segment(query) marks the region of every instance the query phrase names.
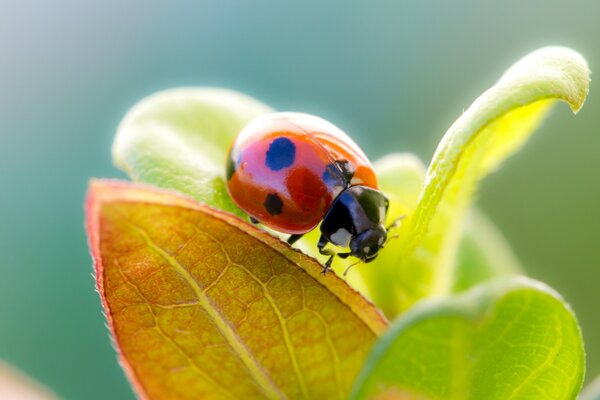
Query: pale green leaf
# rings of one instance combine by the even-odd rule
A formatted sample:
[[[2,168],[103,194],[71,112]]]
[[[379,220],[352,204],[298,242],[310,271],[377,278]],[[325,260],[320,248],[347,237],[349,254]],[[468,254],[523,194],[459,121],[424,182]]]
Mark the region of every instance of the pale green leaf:
[[[191,196],[197,200],[218,208],[243,215],[230,199],[225,190],[224,174],[226,153],[234,138],[248,122],[258,116],[272,111],[269,107],[245,95],[229,90],[213,88],[180,88],[157,93],[141,101],[127,114],[119,127],[113,146],[113,159],[115,164],[126,172],[133,180],[149,183],[162,188],[172,189]]]
[[[523,272],[523,268],[506,240],[489,218],[476,208],[470,208],[463,223],[463,233],[459,248],[456,267],[453,278],[453,291],[457,292],[465,290],[477,284],[493,278],[519,274]]]
[[[477,181],[499,166],[506,157],[520,148],[547,114],[551,106],[559,99],[568,103],[574,112],[578,111],[586,98],[589,82],[589,71],[585,60],[573,50],[557,47],[539,49],[520,60],[492,87],[478,98],[460,118],[450,127],[439,145],[425,176],[424,186],[414,211],[407,214],[399,241],[400,255],[393,260],[395,277],[389,279],[390,284],[394,284],[397,300],[393,310],[385,310],[390,316],[398,314],[409,307],[420,298],[452,292],[454,274],[461,236],[461,230],[465,212],[469,209]]]
[[[461,400],[574,399],[580,389],[584,373],[584,351],[580,331],[575,317],[569,307],[556,292],[543,284],[529,279],[515,277],[480,285],[465,293],[444,299],[426,301],[414,307],[398,319],[376,344],[355,384],[352,399],[428,399]]]

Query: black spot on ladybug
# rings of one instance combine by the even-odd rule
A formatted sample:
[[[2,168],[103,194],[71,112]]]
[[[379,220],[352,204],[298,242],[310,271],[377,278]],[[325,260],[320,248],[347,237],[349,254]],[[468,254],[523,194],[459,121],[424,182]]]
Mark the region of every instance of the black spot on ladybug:
[[[263,204],[267,212],[272,215],[276,215],[281,214],[283,206],[283,203],[279,196],[275,193],[271,193],[266,196],[265,202]]]
[[[294,163],[296,152],[296,148],[294,144],[290,139],[284,137],[280,137],[272,141],[266,154],[266,164],[272,171],[277,171],[290,166]]]
[[[327,165],[322,177],[328,186],[335,186],[348,187],[355,173],[355,168],[353,164],[347,160],[337,160]]]
[[[231,180],[232,177],[236,170],[236,164],[232,158],[232,157],[231,153],[227,158],[226,173],[226,177],[228,181]]]

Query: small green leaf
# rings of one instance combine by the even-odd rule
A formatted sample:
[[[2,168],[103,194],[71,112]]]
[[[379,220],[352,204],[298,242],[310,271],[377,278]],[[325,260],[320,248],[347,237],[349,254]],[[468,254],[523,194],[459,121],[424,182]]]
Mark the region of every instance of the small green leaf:
[[[243,215],[230,199],[225,189],[224,176],[226,153],[237,133],[251,120],[258,116],[272,111],[269,107],[249,97],[230,90],[211,88],[183,88],[160,92],[141,101],[126,115],[119,128],[113,146],[113,162],[128,174],[133,180],[152,184],[159,187],[176,190],[214,207]]]
[[[580,109],[587,95],[589,83],[589,70],[582,56],[568,48],[550,47],[538,50],[523,58],[507,71],[497,84],[480,96],[471,106],[449,129],[439,145],[425,176],[424,186],[414,211],[407,214],[398,244],[400,248],[399,255],[392,261],[395,276],[387,279],[389,285],[395,285],[397,302],[386,309],[387,316],[396,315],[409,307],[421,298],[451,292],[455,279],[455,270],[460,241],[463,218],[470,205],[477,181],[498,167],[505,158],[520,148],[546,115],[557,99],[567,102],[575,113]]]
[[[579,400],[600,400],[600,377],[598,377],[590,384],[584,389],[579,398]]]
[[[463,226],[463,232],[458,254],[457,263],[454,275],[453,291],[458,292],[463,291],[477,284],[493,278],[519,274],[523,272],[523,268],[506,240],[491,221],[480,211],[472,208],[467,214]]]
[[[447,298],[422,302],[400,317],[376,344],[355,384],[351,398],[356,399],[540,399],[574,399],[580,389],[584,373],[584,349],[577,321],[570,308],[556,292],[543,284],[526,278],[513,277],[478,286],[466,293]]]

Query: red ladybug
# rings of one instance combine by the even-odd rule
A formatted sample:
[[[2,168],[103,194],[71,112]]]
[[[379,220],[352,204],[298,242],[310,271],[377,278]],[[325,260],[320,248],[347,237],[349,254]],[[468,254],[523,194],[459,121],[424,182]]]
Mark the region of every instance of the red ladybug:
[[[334,125],[318,117],[300,113],[275,113],[256,118],[241,131],[231,147],[227,160],[227,189],[234,202],[248,214],[254,223],[261,223],[277,231],[292,234],[287,241],[291,244],[321,223],[321,235],[318,245],[319,252],[330,256],[324,267],[324,273],[330,267],[335,253],[324,248],[330,242],[338,246],[351,248],[349,252],[336,254],[343,258],[354,256],[365,262],[373,261],[387,240],[387,229],[385,223],[389,201],[378,188],[376,176],[369,161],[362,151],[347,135]]]

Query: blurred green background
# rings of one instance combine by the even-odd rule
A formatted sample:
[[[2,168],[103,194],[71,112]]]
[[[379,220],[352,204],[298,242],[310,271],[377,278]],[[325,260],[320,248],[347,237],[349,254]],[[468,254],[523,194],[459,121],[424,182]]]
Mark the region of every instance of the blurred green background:
[[[124,177],[111,164],[110,147],[117,122],[136,101],[160,89],[185,85],[224,86],[248,93],[281,110],[305,111],[323,116],[347,130],[373,159],[392,151],[412,151],[428,162],[443,132],[480,93],[493,83],[512,62],[535,48],[550,44],[569,45],[586,56],[593,70],[600,65],[600,1],[508,1],[485,5],[478,2],[323,1],[185,2],[113,1],[0,1],[0,358],[15,364],[68,399],[117,399],[133,397],[113,352],[95,289],[83,225],[83,201],[89,177]],[[531,275],[558,289],[574,307],[582,326],[588,355],[588,380],[600,373],[600,318],[597,307],[600,255],[599,237],[600,215],[600,138],[597,127],[600,122],[600,92],[593,84],[588,102],[576,118],[561,104],[522,152],[510,159],[503,169],[483,182],[478,202],[504,232]]]

